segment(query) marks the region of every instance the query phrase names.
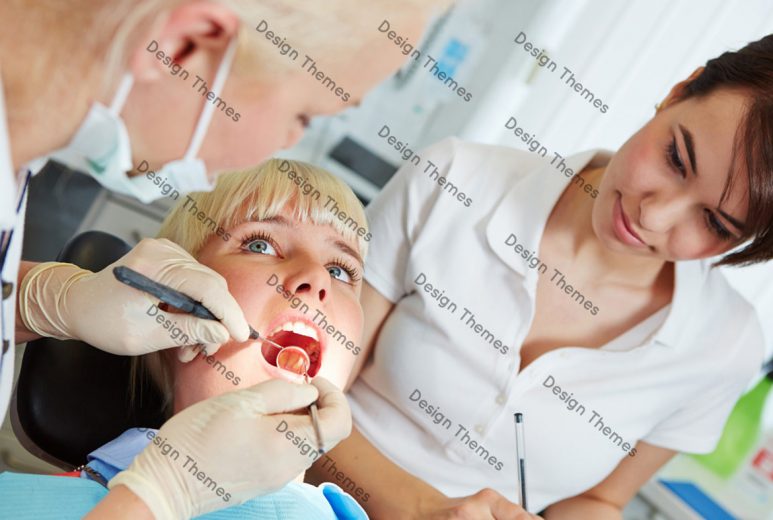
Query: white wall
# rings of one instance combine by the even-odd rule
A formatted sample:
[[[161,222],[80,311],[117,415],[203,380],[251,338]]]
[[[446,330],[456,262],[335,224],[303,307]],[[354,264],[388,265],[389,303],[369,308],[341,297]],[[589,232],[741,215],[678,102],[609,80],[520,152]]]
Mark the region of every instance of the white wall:
[[[537,66],[535,59],[524,52],[523,47],[502,40],[501,45],[512,45],[513,51],[487,101],[487,112],[501,114],[497,121],[472,121],[462,130],[469,137],[516,147],[524,145],[502,126],[509,115],[515,116],[521,126],[536,134],[546,147],[563,155],[594,147],[617,148],[653,114],[655,104],[665,96],[673,84],[686,77],[699,65],[726,50],[739,48],[751,41],[773,32],[773,2],[765,0],[637,0],[622,2],[615,0],[555,0],[545,3],[539,17],[522,27],[516,22],[512,24],[513,36],[523,29],[538,48],[547,47],[558,64],[566,66],[611,108],[604,115],[564,84],[559,75]],[[491,123],[498,127],[492,136]]]

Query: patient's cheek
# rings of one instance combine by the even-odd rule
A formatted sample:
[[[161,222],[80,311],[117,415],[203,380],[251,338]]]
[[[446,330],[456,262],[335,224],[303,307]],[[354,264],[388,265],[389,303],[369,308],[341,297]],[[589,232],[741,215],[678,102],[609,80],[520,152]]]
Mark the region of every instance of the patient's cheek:
[[[204,399],[250,385],[249,381],[259,382],[254,371],[250,371],[244,363],[238,363],[238,357],[228,354],[233,348],[228,344],[222,346],[218,352],[212,355],[205,355],[204,350],[200,351],[194,359],[187,363],[178,362],[177,373],[176,398],[187,406]]]

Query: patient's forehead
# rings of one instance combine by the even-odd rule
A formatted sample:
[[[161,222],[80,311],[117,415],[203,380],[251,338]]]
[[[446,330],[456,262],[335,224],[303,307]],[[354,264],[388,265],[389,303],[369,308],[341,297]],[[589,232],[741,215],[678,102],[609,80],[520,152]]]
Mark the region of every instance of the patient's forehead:
[[[339,240],[345,243],[356,253],[354,256],[358,258],[362,264],[362,252],[356,232],[346,233],[342,233],[340,229],[333,223],[333,219],[328,217],[321,219],[315,217],[314,212],[300,212],[295,204],[287,204],[280,211],[274,212],[266,212],[259,217],[252,218],[248,217],[249,211],[245,211],[244,217],[232,227],[237,227],[244,224],[248,224],[253,222],[265,224],[290,231],[313,226],[324,228],[329,236],[334,236]]]

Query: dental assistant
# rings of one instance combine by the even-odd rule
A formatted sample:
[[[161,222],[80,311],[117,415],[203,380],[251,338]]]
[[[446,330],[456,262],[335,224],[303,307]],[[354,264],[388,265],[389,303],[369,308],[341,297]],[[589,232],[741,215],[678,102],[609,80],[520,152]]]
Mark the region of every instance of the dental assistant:
[[[266,2],[145,0],[48,2],[40,4],[11,0],[0,5],[0,245],[0,277],[2,281],[2,351],[0,373],[0,412],[5,413],[11,393],[14,344],[43,336],[78,339],[114,354],[137,355],[177,346],[161,327],[148,327],[142,316],[150,299],[114,281],[108,268],[96,274],[65,263],[20,263],[25,210],[31,176],[49,157],[90,175],[107,188],[148,202],[163,195],[150,175],[126,174],[143,163],[181,193],[211,189],[214,177],[207,170],[241,167],[259,162],[275,150],[295,144],[312,116],[331,114],[357,103],[369,89],[403,62],[373,28],[388,15],[416,39],[433,10],[448,2],[376,1],[364,6],[352,0],[315,3],[275,0]],[[314,436],[308,416],[288,414],[318,399],[320,426],[328,448],[349,433],[351,421],[344,395],[323,379],[309,386],[275,382],[239,391],[241,401],[225,395],[197,403],[171,418],[158,433],[210,472],[226,474],[230,468],[250,468],[229,491],[234,504],[277,489],[306,468],[309,459],[272,430],[282,420],[294,430]],[[170,241],[145,239],[118,262],[195,297],[221,319],[220,323],[177,314],[173,318],[185,333],[212,353],[227,341],[247,341],[249,324],[223,279]],[[110,483],[111,491],[92,514],[96,518],[189,518],[230,505],[152,445]],[[319,66],[347,88],[345,99],[281,54],[266,34],[253,28],[260,20],[292,37],[295,44],[314,52]],[[322,30],[291,34],[301,26],[342,24],[347,26],[346,39]]]
[[[594,150],[565,158],[447,139],[418,154],[422,163],[404,165],[367,209],[373,237],[362,298],[366,320],[363,344],[374,352],[349,392],[356,429],[328,455],[336,469],[370,494],[363,506],[374,518],[439,518],[512,519],[525,517],[515,498],[517,478],[513,413],[524,414],[529,507],[549,519],[620,519],[626,502],[677,452],[709,452],[714,448],[731,408],[763,363],[763,336],[755,311],[711,265],[740,265],[773,259],[773,90],[773,35],[710,61],[672,89],[653,117],[614,154]],[[316,481],[331,479],[329,464],[312,466]]]

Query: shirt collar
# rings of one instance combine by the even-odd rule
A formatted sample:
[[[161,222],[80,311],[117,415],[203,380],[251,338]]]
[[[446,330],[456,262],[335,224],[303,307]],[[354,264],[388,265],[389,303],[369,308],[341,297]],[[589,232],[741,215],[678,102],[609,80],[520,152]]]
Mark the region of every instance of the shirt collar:
[[[529,267],[528,258],[532,254],[538,258],[538,247],[548,218],[560,196],[573,177],[564,175],[564,171],[548,161],[542,166],[528,172],[514,182],[495,208],[486,227],[486,234],[489,245],[502,262],[523,276],[527,287],[536,288],[537,269]],[[674,294],[668,314],[664,323],[655,333],[651,340],[666,346],[676,347],[680,342],[694,309],[701,305],[700,296],[710,270],[710,259],[675,262]],[[594,149],[565,158],[564,163],[576,174],[587,166],[596,167],[607,165],[612,155],[606,150]],[[518,255],[512,246],[505,243],[510,234],[516,235],[517,241],[529,252]]]
[[[558,199],[571,179],[566,177],[564,171],[558,168],[558,163],[552,164],[548,161],[544,165],[529,172],[515,181],[494,210],[486,228],[486,232],[489,245],[501,260],[512,269],[536,282],[535,269],[529,268],[527,260],[516,254],[512,246],[504,244],[510,234],[515,235],[518,243],[537,256],[539,244],[547,220]],[[598,150],[591,150],[564,159],[565,166],[577,174],[592,161],[594,165],[602,166],[608,162],[611,156],[609,152]]]
[[[683,337],[689,328],[688,323],[696,314],[694,310],[706,304],[701,301],[701,295],[708,276],[711,269],[710,265],[711,259],[702,259],[698,260],[680,261],[675,262],[674,275],[674,292],[669,312],[664,323],[657,331],[652,340],[666,346],[676,347],[684,341]]]
[[[158,430],[147,428],[131,428],[119,436],[93,451],[87,457],[88,465],[103,475],[108,481],[121,471],[127,468],[134,459],[153,439],[156,435]]]

